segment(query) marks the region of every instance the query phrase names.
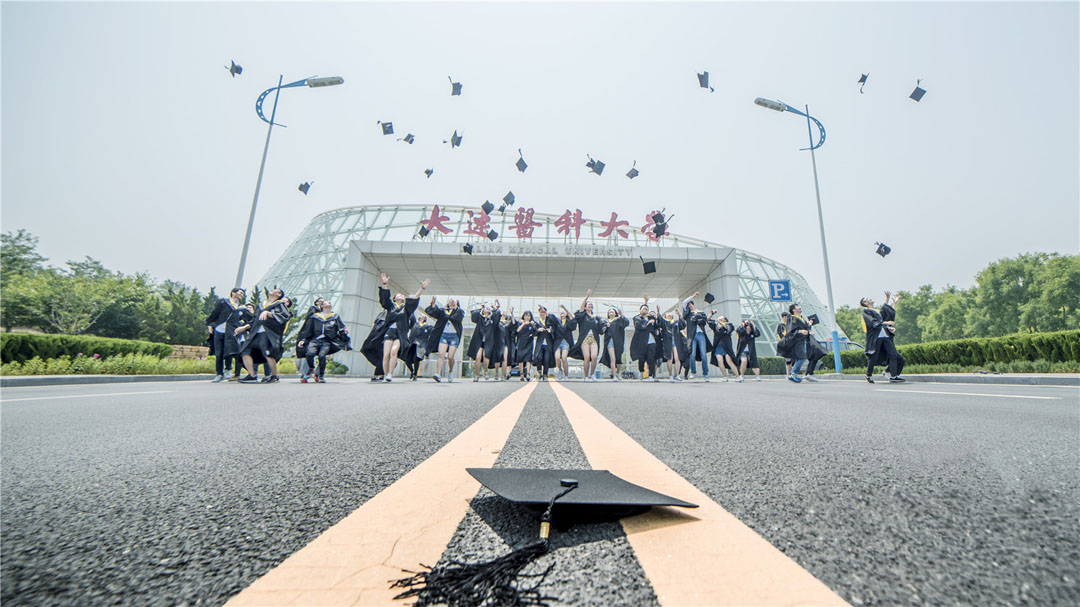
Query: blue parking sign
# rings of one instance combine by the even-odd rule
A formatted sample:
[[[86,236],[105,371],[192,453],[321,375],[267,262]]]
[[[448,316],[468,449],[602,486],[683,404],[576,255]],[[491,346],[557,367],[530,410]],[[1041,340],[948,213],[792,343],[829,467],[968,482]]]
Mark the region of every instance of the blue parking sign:
[[[790,280],[769,280],[769,292],[771,301],[791,301],[791,297]]]

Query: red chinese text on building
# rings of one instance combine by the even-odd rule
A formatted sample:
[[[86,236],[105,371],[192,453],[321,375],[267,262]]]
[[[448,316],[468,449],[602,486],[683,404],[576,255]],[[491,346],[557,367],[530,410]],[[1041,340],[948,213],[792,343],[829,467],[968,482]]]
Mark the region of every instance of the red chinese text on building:
[[[444,215],[440,215],[440,209],[438,205],[435,205],[432,212],[431,217],[425,220],[421,220],[420,224],[429,230],[437,230],[443,234],[448,234],[452,232],[452,229],[446,226],[445,222],[449,221],[449,217]]]
[[[466,212],[469,218],[466,229],[463,231],[466,234],[476,235],[486,237],[490,230],[490,217],[483,211],[476,213],[470,210]]]
[[[582,211],[578,208],[573,214],[568,210],[554,222],[557,228],[557,233],[562,234],[568,234],[573,228],[575,240],[580,238],[580,227],[586,223],[582,215]]]
[[[656,224],[653,217],[662,211],[655,210],[646,214],[646,224],[642,226],[641,231],[643,233],[653,242],[658,242],[661,236],[668,234],[666,222],[664,225],[664,230],[661,234],[657,234],[654,230]]]
[[[542,223],[533,220],[534,208],[519,208],[514,217],[514,224],[508,228],[515,231],[518,239],[531,238],[536,227],[541,227]]]
[[[613,233],[617,234],[616,239],[620,237],[625,239],[629,237],[629,234],[626,230],[620,229],[624,226],[628,226],[630,222],[623,220],[617,220],[617,213],[612,211],[610,221],[602,221],[600,222],[606,229],[597,236],[600,238],[605,238],[610,237]]]

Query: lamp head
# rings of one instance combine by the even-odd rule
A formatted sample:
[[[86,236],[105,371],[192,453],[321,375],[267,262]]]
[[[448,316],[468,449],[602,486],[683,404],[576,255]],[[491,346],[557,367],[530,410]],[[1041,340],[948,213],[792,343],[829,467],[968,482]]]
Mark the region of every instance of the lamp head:
[[[755,104],[770,109],[777,111],[783,112],[786,108],[785,104],[775,101],[759,97],[760,98],[755,99]]]

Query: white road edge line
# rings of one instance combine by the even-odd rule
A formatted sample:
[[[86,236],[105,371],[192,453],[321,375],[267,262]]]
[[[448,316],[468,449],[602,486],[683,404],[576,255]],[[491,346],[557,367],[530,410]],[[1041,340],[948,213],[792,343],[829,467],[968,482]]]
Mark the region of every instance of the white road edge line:
[[[949,395],[980,396],[985,397],[1010,398],[1034,399],[1047,400],[1060,400],[1062,397],[1050,396],[1018,395],[994,394],[988,393],[953,392],[939,391],[912,390],[890,389],[878,389],[875,391],[905,393],[926,394]]]
[[[116,393],[92,394],[42,397],[19,398],[11,399],[0,398],[0,403],[23,401],[45,400],[49,400],[73,398],[99,397],[114,396],[149,394],[154,394],[172,392],[172,390],[165,390],[161,391],[148,391],[138,392]]]

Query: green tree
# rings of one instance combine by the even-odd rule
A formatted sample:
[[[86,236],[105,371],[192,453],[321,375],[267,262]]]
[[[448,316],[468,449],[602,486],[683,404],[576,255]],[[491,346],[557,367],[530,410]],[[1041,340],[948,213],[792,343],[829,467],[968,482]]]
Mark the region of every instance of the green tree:
[[[922,341],[932,341],[958,339],[972,336],[971,325],[968,320],[973,298],[970,292],[949,285],[945,291],[935,296],[932,308],[929,314],[918,319],[918,324],[922,332]]]
[[[928,315],[933,307],[934,294],[931,285],[922,285],[916,292],[912,293],[905,291],[899,291],[899,301],[895,304],[896,314],[895,324],[896,330],[894,340],[897,345],[916,343],[923,341],[922,330],[920,326],[919,319]]]
[[[38,238],[23,229],[19,229],[16,233],[8,232],[0,235],[0,281],[6,282],[12,275],[32,275],[43,270],[46,259],[36,251]]]
[[[1015,258],[1000,259],[991,263],[976,275],[974,306],[968,320],[972,325],[972,334],[982,337],[992,337],[1018,332],[1021,328],[1021,306],[1037,298],[1036,287],[1041,270],[1047,263],[1049,256],[1043,253],[1021,255]]]
[[[844,305],[839,307],[836,311],[836,320],[840,327],[850,340],[861,343],[865,336],[865,330],[863,329],[861,308],[856,308]]]

